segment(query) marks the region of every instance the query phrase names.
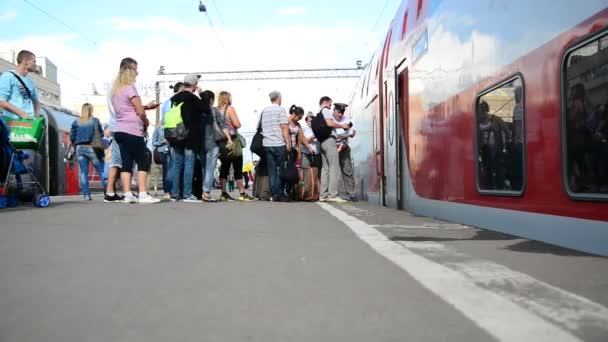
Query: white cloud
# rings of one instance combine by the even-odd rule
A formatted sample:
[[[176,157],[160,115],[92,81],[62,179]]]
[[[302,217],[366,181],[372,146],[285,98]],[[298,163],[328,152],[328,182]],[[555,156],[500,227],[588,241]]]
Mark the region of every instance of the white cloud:
[[[15,20],[17,16],[17,12],[16,11],[12,9],[9,9],[2,12],[0,12],[0,22],[7,22]]]
[[[97,39],[97,46],[83,44],[77,35],[29,36],[9,42],[18,49],[27,48],[39,55],[47,57],[58,66],[64,106],[72,108],[77,101],[82,101],[84,94],[91,94],[92,82],[100,92],[104,93],[108,84],[114,77],[120,60],[128,55],[139,62],[138,84],[150,97],[154,96],[153,86],[159,66],[165,66],[167,72],[325,68],[355,66],[356,59],[367,59],[373,52],[361,42],[368,40],[371,33],[355,28],[321,28],[308,26],[272,28],[246,31],[218,30],[219,38],[208,25],[188,26],[181,25],[173,19],[160,17],[139,19],[114,18],[104,21],[111,24],[112,40]],[[222,90],[232,91],[238,103],[237,110],[249,116],[244,122],[255,126],[254,112],[267,104],[267,93],[276,88],[284,93],[285,107],[295,103],[309,110],[316,110],[318,98],[323,95],[328,95],[337,100],[346,101],[357,79],[339,80],[239,82],[217,82],[200,85],[215,91]],[[337,42],[320,52],[318,46],[318,40]],[[139,35],[140,39],[133,39],[133,33]]]
[[[295,6],[291,7],[285,7],[281,8],[277,11],[279,15],[284,17],[293,16],[301,16],[306,14],[307,12],[305,8],[300,6]]]

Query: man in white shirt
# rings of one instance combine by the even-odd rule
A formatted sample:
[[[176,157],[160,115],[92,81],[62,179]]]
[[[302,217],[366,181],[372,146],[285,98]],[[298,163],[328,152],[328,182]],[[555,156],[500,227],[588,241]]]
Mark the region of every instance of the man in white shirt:
[[[263,135],[263,145],[265,149],[267,166],[273,201],[286,202],[290,202],[289,198],[284,191],[284,183],[281,177],[281,169],[285,164],[288,152],[292,150],[288,121],[288,116],[286,110],[281,106],[282,102],[281,92],[274,91],[269,94],[272,105],[264,109],[260,115],[260,119]]]
[[[347,104],[336,103],[334,105],[334,109],[333,113],[334,119],[337,123],[342,125],[346,124],[351,127],[347,129],[338,128],[333,130],[334,132],[338,146],[339,158],[339,162],[343,184],[350,200],[354,202],[358,202],[358,198],[355,192],[355,184],[353,172],[353,166],[351,156],[351,150],[348,144],[349,142],[349,138],[355,137],[356,131],[352,127],[350,119],[344,115]]]

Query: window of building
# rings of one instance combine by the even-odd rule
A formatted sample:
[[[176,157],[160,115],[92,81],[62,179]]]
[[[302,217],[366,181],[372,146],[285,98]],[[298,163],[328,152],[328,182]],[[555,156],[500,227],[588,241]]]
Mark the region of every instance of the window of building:
[[[482,93],[477,97],[475,122],[476,128],[477,178],[478,189],[480,193],[495,195],[508,195],[515,196],[522,195],[525,186],[525,104],[523,78],[516,76]]]
[[[571,196],[589,199],[608,198],[608,43],[608,33],[604,32],[602,36],[594,38],[570,50],[565,56],[562,85],[563,89],[562,107],[563,111],[564,173],[566,189]]]

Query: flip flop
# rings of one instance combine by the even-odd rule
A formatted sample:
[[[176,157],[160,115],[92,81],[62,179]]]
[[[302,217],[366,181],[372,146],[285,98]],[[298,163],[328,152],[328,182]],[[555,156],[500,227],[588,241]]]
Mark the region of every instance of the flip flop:
[[[212,203],[217,203],[218,201],[218,200],[213,198],[209,196],[203,195],[202,200],[203,202]]]

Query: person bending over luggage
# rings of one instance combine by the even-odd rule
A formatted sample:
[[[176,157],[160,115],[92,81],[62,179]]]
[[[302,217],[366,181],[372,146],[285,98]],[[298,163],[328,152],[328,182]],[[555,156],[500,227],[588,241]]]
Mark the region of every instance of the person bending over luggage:
[[[292,105],[289,112],[288,123],[292,149],[288,154],[288,159],[287,157],[288,164],[293,167],[297,160],[301,160],[301,153],[298,142],[302,139],[301,136],[302,131],[301,126],[299,122],[304,116],[304,109],[295,105]],[[294,185],[298,182],[285,181],[285,193],[289,196],[291,196]]]
[[[301,153],[301,168],[317,167],[321,167],[320,145],[318,141],[315,137],[311,127],[311,125],[314,115],[311,111],[306,116],[305,121],[301,125],[302,134],[300,136],[299,146]]]

